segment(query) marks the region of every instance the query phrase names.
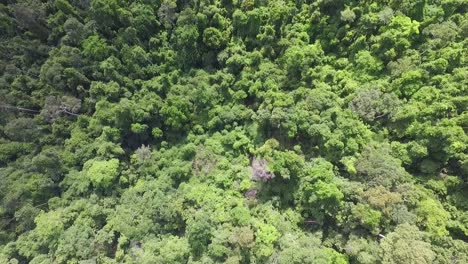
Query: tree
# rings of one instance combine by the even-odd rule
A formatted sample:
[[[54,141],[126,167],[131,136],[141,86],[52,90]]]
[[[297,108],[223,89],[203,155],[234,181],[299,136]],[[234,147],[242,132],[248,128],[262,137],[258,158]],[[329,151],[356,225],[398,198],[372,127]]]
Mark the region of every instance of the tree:
[[[185,8],[179,15],[177,21],[177,26],[175,29],[173,37],[174,38],[174,42],[179,52],[179,57],[181,60],[181,62],[187,65],[195,65],[199,59],[199,55],[198,40],[200,36],[200,33],[197,26],[197,18],[195,12],[189,8]]]
[[[382,70],[383,66],[381,62],[376,58],[368,51],[364,50],[362,50],[357,53],[355,57],[356,68],[365,72],[372,74],[377,74]]]
[[[210,27],[211,28],[206,28],[203,33],[203,41],[208,47],[216,49],[222,48],[225,44],[226,41],[225,41],[224,37],[220,31],[216,28]]]
[[[425,226],[428,232],[436,236],[443,236],[448,234],[446,227],[447,222],[450,216],[450,214],[443,209],[440,203],[432,199],[428,199],[420,202],[419,208],[417,209],[418,221],[424,226]]]
[[[177,210],[179,209],[174,205],[175,197],[172,193],[169,185],[162,179],[147,182],[143,180],[139,180],[134,187],[127,189],[123,194],[118,205],[109,219],[112,229],[119,232],[128,238],[137,241],[141,241],[150,234],[157,234],[170,232],[179,227],[178,224],[181,220]]]
[[[259,160],[254,158],[252,162],[252,179],[256,181],[261,181],[265,182],[270,180],[274,178],[275,177],[274,173],[270,172],[268,169],[266,160],[262,159]]]
[[[369,241],[363,238],[351,237],[345,246],[345,250],[348,255],[354,260],[360,263],[375,263],[379,261],[379,256],[374,253],[379,252],[380,248],[379,249],[379,244],[375,241]]]
[[[165,27],[169,29],[172,28],[177,17],[176,11],[177,5],[178,4],[174,1],[170,0],[166,0],[162,1],[157,13],[159,19]]]
[[[125,89],[125,88],[120,87],[120,86],[117,82],[113,81],[112,81],[108,83],[98,82],[92,82],[91,85],[90,90],[90,94],[97,99],[106,99],[109,101],[113,101],[117,100],[120,96],[120,95],[124,93]]]
[[[132,13],[132,17],[131,21],[132,25],[136,30],[141,39],[149,39],[151,35],[155,32],[155,28],[157,28],[160,24],[157,20],[154,10],[156,8],[151,5],[134,3],[130,5],[130,12]]]
[[[40,79],[44,82],[52,87],[56,90],[67,90],[71,92],[76,92],[80,91],[80,87],[88,86],[89,80],[82,71],[82,69],[84,62],[80,54],[80,50],[77,48],[66,46],[61,46],[61,47],[50,52],[50,56],[46,62],[42,66],[40,70]]]
[[[14,15],[16,20],[23,29],[27,29],[38,37],[43,40],[47,39],[49,32],[48,28],[46,26],[46,4],[39,1],[29,0],[23,0],[11,6]]]
[[[131,249],[132,254],[127,257],[127,261],[132,261],[140,263],[151,263],[158,262],[172,264],[187,262],[189,258],[189,245],[186,238],[169,235],[170,236],[164,236],[159,239],[154,239],[143,242],[144,250],[141,246],[136,246]]]
[[[344,10],[340,12],[341,16],[341,20],[347,22],[353,22],[355,20],[356,16],[354,12],[353,12],[349,7]]]
[[[340,186],[333,171],[333,165],[323,159],[317,159],[307,166],[303,175],[299,176],[299,181],[298,188],[295,194],[295,199],[300,208],[308,217],[312,217],[318,221],[323,221],[325,217],[330,217],[336,213],[344,196],[339,187]]]
[[[66,33],[66,35],[62,37],[61,41],[62,41],[63,44],[75,47],[79,47],[82,42],[87,36],[89,33],[89,29],[78,20],[74,17],[69,17],[65,22],[63,26]],[[59,4],[60,1],[55,2]]]
[[[91,181],[94,186],[98,188],[108,188],[117,177],[119,173],[118,171],[119,165],[119,159],[111,159],[107,161],[91,160],[86,162],[83,168],[87,176]]]
[[[394,94],[388,93],[383,93],[379,90],[375,89],[369,90],[361,90],[357,91],[356,95],[350,103],[350,107],[352,111],[358,115],[366,121],[370,122],[384,118],[391,118],[393,113],[395,112],[400,103],[398,99]]]
[[[389,234],[382,240],[381,245],[382,255],[381,255],[383,263],[395,264],[400,263],[432,263],[435,257],[435,253],[432,251],[431,246],[427,241],[426,243],[427,235],[423,232],[419,231],[416,227],[408,224],[398,225],[395,231]]]
[[[38,124],[37,120],[30,118],[26,118],[18,118],[11,121],[6,124],[3,131],[8,138],[15,141],[24,142],[32,142],[36,140],[41,133],[38,129],[39,124]]]
[[[369,185],[374,186],[380,185],[389,188],[405,181],[407,177],[407,173],[403,167],[401,167],[401,161],[391,156],[389,147],[384,145],[384,146],[367,146],[356,163],[357,175]]]
[[[41,110],[41,114],[46,120],[50,122],[54,122],[58,118],[63,115],[74,116],[79,116],[77,114],[81,107],[81,100],[77,98],[69,96],[63,96],[60,98],[52,96],[47,96],[45,102],[43,109]]]
[[[20,254],[26,257],[31,258],[40,254],[41,253],[46,253],[50,250],[55,250],[59,240],[60,236],[64,230],[65,226],[65,221],[63,211],[53,211],[49,212],[41,212],[34,220],[36,227],[33,232],[24,235],[19,238],[17,247]]]
[[[73,225],[65,230],[61,236],[55,254],[59,261],[82,260],[91,259],[95,246],[93,224],[94,226],[94,222],[90,219],[78,219]]]
[[[187,233],[188,231],[188,242],[189,242],[192,254],[196,257],[200,257],[204,252],[207,248],[207,246],[210,242],[212,238],[212,229],[208,218],[202,213],[197,214],[194,219],[188,222]]]
[[[82,43],[82,52],[84,56],[94,60],[101,60],[106,59],[110,52],[109,46],[108,48],[106,41],[98,36],[99,35],[92,35],[85,39]]]
[[[115,0],[92,0],[90,8],[91,13],[91,17],[96,21],[98,26],[101,30],[107,34],[112,34],[111,32],[116,29],[123,26],[129,24],[130,20],[131,13],[125,9],[127,7],[126,3],[121,1]]]
[[[255,226],[256,231],[255,234],[256,239],[255,240],[255,245],[254,249],[256,252],[256,256],[260,258],[260,259],[268,257],[272,255],[274,251],[273,245],[280,236],[280,234],[275,227],[269,224],[263,223],[256,223]]]
[[[287,233],[279,239],[279,249],[270,257],[269,262],[300,264],[301,263],[305,263],[309,264],[316,263],[347,263],[346,258],[342,255],[331,248],[327,248],[320,245],[320,238],[316,236],[299,233]]]

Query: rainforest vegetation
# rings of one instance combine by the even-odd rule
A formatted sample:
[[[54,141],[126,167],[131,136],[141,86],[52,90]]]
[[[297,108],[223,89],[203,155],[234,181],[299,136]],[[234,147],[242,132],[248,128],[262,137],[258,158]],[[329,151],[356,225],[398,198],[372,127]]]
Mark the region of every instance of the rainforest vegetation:
[[[160,264],[261,263],[300,264],[304,263],[467,264],[468,258],[468,2],[464,0],[60,0],[0,0],[0,263],[47,263],[144,263]]]

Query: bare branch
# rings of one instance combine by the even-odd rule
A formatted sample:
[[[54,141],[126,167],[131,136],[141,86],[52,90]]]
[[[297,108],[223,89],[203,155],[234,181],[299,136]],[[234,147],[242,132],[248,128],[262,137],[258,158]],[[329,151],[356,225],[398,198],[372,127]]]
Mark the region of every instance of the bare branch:
[[[36,110],[30,109],[19,107],[8,105],[2,104],[1,106],[0,104],[0,108],[9,109],[20,111],[34,113],[40,113],[40,111]]]

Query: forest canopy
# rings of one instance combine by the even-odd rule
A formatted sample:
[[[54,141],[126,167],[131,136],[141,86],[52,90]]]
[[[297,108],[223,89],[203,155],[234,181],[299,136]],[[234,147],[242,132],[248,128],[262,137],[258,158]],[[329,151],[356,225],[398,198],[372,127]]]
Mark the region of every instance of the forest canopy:
[[[307,263],[468,264],[468,2],[464,0],[314,0],[1,0],[0,5],[0,263],[168,263],[258,263]]]

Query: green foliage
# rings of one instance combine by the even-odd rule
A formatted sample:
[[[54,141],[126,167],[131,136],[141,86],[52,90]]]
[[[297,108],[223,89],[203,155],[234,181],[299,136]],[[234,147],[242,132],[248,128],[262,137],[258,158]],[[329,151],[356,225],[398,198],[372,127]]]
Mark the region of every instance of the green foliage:
[[[303,263],[347,263],[346,258],[332,249],[320,247],[320,238],[318,237],[307,235],[302,235],[298,236],[294,234],[286,234],[280,239],[279,244],[280,250],[273,255],[270,259],[270,261],[278,261],[278,263],[292,263],[296,264]]]
[[[325,216],[333,216],[339,207],[344,195],[339,189],[340,185],[337,181],[336,177],[333,171],[333,165],[330,163],[322,159],[317,159],[306,168],[305,175],[300,177],[298,189],[295,195],[296,197],[296,203],[301,206],[302,210],[308,215],[321,219]]]
[[[188,223],[188,234],[187,238],[192,252],[195,257],[199,257],[203,254],[207,247],[212,237],[212,232],[210,223],[206,216],[202,215],[198,216],[198,214],[193,220]]]
[[[34,141],[39,136],[40,132],[38,128],[38,124],[37,121],[31,118],[18,118],[9,122],[4,126],[3,131],[4,133],[10,140],[22,142]]]
[[[263,223],[259,223],[255,225],[256,230],[255,234],[256,240],[256,245],[254,249],[256,251],[256,255],[261,258],[268,257],[273,254],[274,250],[273,249],[273,243],[279,238],[280,234],[275,227],[268,224]]]
[[[61,232],[63,232],[65,219],[64,220],[62,212],[58,211],[52,211],[47,213],[41,212],[35,219],[36,227],[33,232],[27,234],[20,237],[18,241],[17,249],[20,254],[27,257],[31,257],[36,255],[41,252],[41,249],[46,248],[53,249],[57,246]]]
[[[385,263],[432,263],[435,257],[435,253],[433,252],[429,243],[425,241],[427,235],[418,230],[417,227],[406,224],[397,227],[395,231],[387,235],[381,242],[382,256],[382,262]]]
[[[376,228],[379,224],[381,220],[381,216],[382,216],[380,212],[372,209],[369,206],[361,204],[358,204],[352,208],[352,217],[362,225],[367,228],[371,229],[372,230]]]
[[[202,1],[174,0],[16,0],[0,5],[0,193],[0,263],[394,263],[468,263],[468,212],[467,192],[468,172],[467,55],[468,22],[466,1],[391,0],[387,1],[219,0]]]
[[[84,165],[84,170],[86,175],[90,180],[94,186],[99,187],[105,188],[110,187],[114,179],[118,176],[119,160],[117,159],[111,159],[107,161],[89,160]]]
[[[356,15],[351,9],[347,8],[345,10],[341,11],[341,20],[345,21],[346,22],[353,22],[355,20],[356,16]]]
[[[356,168],[360,179],[366,182],[370,185],[382,185],[386,187],[390,187],[405,181],[407,177],[407,173],[401,165],[401,161],[395,158],[390,155],[390,150],[388,146],[367,146],[357,161]]]
[[[222,34],[218,29],[210,27],[210,28],[205,29],[203,33],[203,40],[206,45],[211,48],[218,49],[216,48],[221,48],[225,43],[226,42]]]
[[[378,90],[373,89],[371,90],[360,90],[356,92],[356,96],[350,103],[350,107],[354,113],[358,115],[366,121],[372,121],[377,120],[383,118],[391,118],[393,113],[395,112],[400,103],[398,99],[395,95],[391,94],[384,94]]]
[[[96,35],[94,35],[87,38],[82,42],[83,54],[85,56],[91,59],[96,60],[101,60],[107,57],[109,50],[105,41],[105,40]]]
[[[31,144],[12,141],[14,142],[5,142],[0,144],[0,162],[4,164],[5,164],[9,161],[13,160],[22,155],[29,153],[33,150],[33,145]]]
[[[380,250],[377,242],[373,241],[368,241],[362,238],[353,237],[346,243],[345,250],[346,254],[350,256],[352,260],[354,260],[360,263],[374,263],[380,261],[380,256],[374,254]]]
[[[443,236],[448,234],[446,227],[447,222],[450,215],[442,208],[441,204],[436,201],[432,199],[421,201],[421,202],[417,210],[418,216],[418,221],[424,226],[425,226],[428,232],[436,236]]]
[[[68,1],[69,0],[56,0],[55,3],[56,7],[61,11],[66,14],[75,14],[76,12],[74,8]]]
[[[143,249],[138,246],[131,248],[131,254],[125,257],[125,261],[129,263],[167,263],[173,264],[187,262],[189,255],[189,245],[186,238],[180,238],[176,236],[165,236],[160,239],[151,239],[144,242],[145,248]]]

